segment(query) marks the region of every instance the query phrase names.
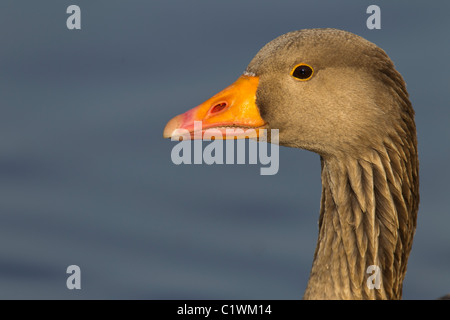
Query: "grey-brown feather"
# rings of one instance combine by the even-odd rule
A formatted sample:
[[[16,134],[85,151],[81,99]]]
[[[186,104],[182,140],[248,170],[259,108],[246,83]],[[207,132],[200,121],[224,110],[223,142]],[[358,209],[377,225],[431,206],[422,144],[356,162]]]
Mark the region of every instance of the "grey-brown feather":
[[[322,170],[322,195],[319,222],[319,235],[309,282],[304,295],[304,299],[401,299],[402,287],[416,226],[419,196],[417,140],[413,109],[410,102],[404,81],[385,52],[369,41],[348,32],[332,29],[312,29],[292,32],[279,37],[262,48],[249,65],[246,71],[259,77],[260,83],[257,94],[257,103],[263,118],[268,122],[269,128],[280,129],[280,144],[314,151],[321,156]],[[314,77],[309,81],[302,83],[292,78],[289,73],[293,66],[304,61],[315,69]],[[371,289],[366,284],[368,275],[366,271],[369,265],[377,265],[381,271],[381,289]]]

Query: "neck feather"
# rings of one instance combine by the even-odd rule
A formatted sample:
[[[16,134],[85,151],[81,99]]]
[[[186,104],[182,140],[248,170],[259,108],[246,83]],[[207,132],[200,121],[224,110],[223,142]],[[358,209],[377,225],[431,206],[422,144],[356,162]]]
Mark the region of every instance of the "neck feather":
[[[410,141],[391,137],[377,148],[372,148],[359,158],[344,157],[338,158],[321,158],[322,166],[322,196],[319,223],[319,236],[308,286],[304,296],[305,299],[400,299],[402,294],[402,284],[406,271],[407,260],[411,249],[413,237],[415,231],[419,197],[418,192],[418,166],[415,137]],[[379,289],[366,283],[375,271],[367,268],[372,265],[377,266],[380,274],[380,284]]]

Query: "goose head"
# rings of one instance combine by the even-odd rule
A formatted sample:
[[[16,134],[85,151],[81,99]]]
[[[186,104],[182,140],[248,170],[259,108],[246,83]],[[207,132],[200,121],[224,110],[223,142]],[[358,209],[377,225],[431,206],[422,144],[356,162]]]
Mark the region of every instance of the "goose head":
[[[414,114],[409,103],[404,82],[385,52],[374,44],[356,35],[345,31],[333,29],[310,29],[287,33],[270,42],[262,48],[252,60],[242,76],[232,85],[197,107],[173,119],[167,125],[164,131],[164,137],[172,137],[172,133],[177,129],[194,130],[193,121],[202,121],[204,129],[232,127],[279,129],[279,145],[301,148],[313,151],[323,156],[337,156],[348,153],[359,153],[380,143],[381,134],[389,135],[395,128],[404,113]]]
[[[385,52],[374,44],[349,32],[333,29],[310,29],[287,33],[266,44],[251,61],[242,76],[233,84],[195,108],[170,120],[164,131],[164,137],[174,137],[180,129],[194,134],[194,121],[202,121],[202,131],[213,128],[223,132],[229,127],[279,130],[279,144],[312,151],[320,154],[322,166],[322,198],[319,222],[319,238],[305,298],[358,299],[401,298],[402,284],[415,228],[418,203],[418,169],[416,133],[413,110],[402,78]],[[382,287],[376,290],[366,287],[367,267],[377,265],[381,271]]]

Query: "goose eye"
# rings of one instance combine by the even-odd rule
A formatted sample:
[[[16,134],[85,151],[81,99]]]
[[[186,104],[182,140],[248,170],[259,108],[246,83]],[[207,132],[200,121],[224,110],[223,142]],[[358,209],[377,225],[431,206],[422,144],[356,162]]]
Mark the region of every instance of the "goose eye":
[[[291,75],[295,78],[299,80],[305,81],[310,79],[312,76],[314,72],[312,68],[308,65],[304,64],[300,64],[296,66],[295,66],[291,72]]]

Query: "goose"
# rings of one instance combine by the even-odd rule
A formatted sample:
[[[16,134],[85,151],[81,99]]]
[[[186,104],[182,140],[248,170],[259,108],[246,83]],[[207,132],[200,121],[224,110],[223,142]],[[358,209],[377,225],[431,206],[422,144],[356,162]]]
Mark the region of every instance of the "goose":
[[[414,114],[404,80],[385,51],[366,39],[346,31],[328,28],[324,29],[305,29],[284,34],[266,44],[251,61],[245,71],[233,84],[198,106],[169,120],[162,135],[166,138],[176,137],[179,129],[187,130],[194,136],[194,121],[202,121],[202,132],[213,127],[223,132],[229,127],[248,129],[278,129],[279,145],[312,151],[320,155],[322,190],[318,229],[318,238],[309,279],[303,299],[401,299],[403,282],[415,232],[419,200],[419,180],[417,142]]]

